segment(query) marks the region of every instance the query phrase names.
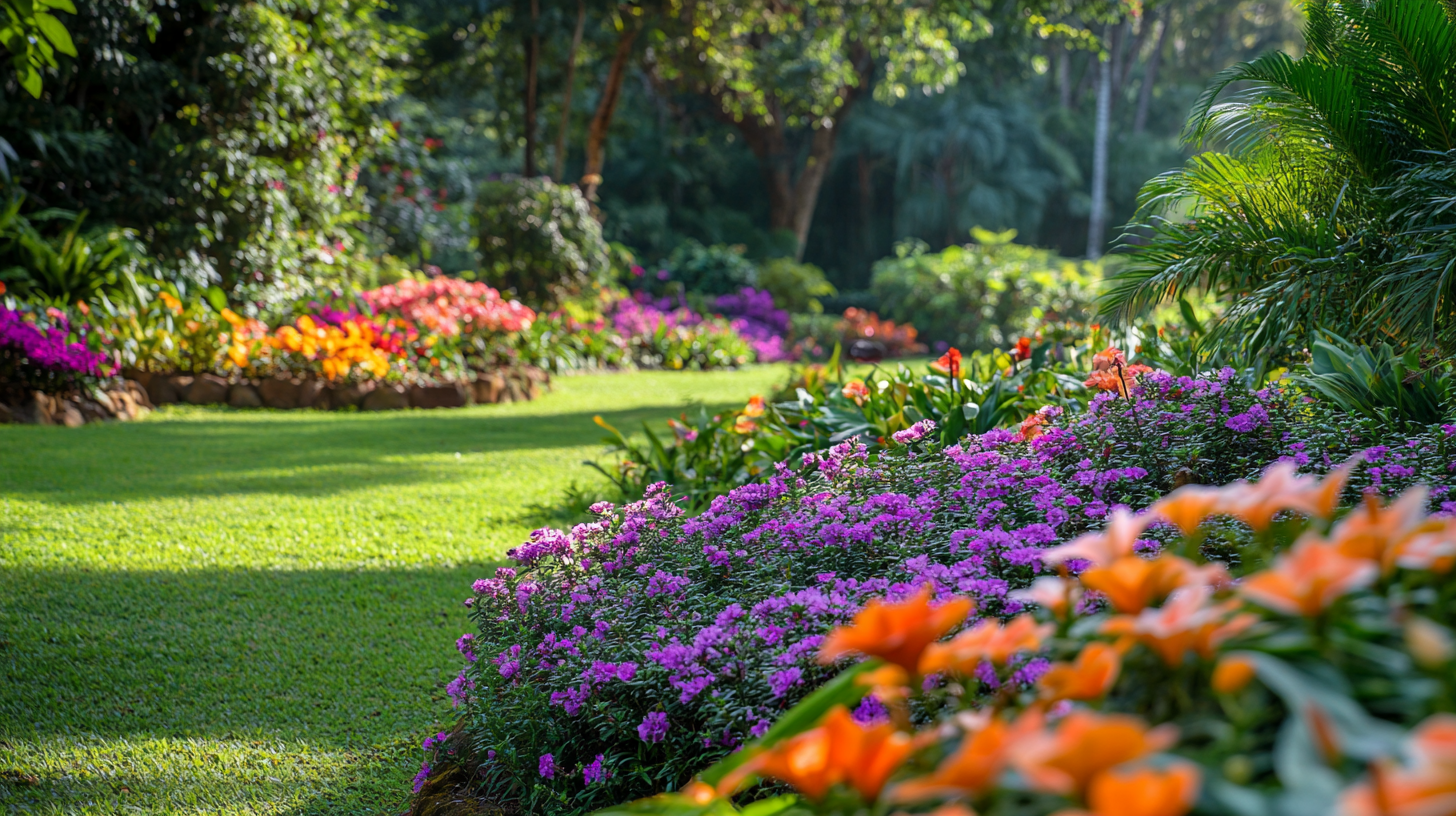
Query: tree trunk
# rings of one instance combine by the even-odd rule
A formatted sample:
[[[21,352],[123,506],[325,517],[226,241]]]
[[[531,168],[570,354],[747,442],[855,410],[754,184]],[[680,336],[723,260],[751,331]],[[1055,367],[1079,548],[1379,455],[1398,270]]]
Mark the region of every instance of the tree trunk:
[[[1057,62],[1056,76],[1060,108],[1065,109],[1071,108],[1072,90],[1070,75],[1070,50],[1062,46]]]
[[[1133,133],[1140,134],[1145,132],[1152,93],[1156,83],[1162,55],[1171,24],[1171,12],[1166,4],[1159,12],[1159,21],[1160,29],[1153,51],[1149,57],[1140,88],[1133,128]]]
[[[1112,60],[1110,54],[1108,59],[1100,61],[1098,67],[1098,76],[1091,198],[1088,227],[1086,256],[1094,261],[1103,255],[1107,219],[1106,204],[1108,150],[1112,96]],[[1107,35],[1112,35],[1111,26],[1107,27]]]
[[[618,102],[627,67],[638,31],[637,27],[630,26],[622,30],[597,107],[589,127],[585,152],[585,165],[581,185],[588,199],[594,201],[598,187],[602,182],[602,174],[606,137]]]
[[[572,96],[573,92],[576,56],[583,36],[586,16],[585,0],[577,0],[577,20],[571,45],[567,57],[563,94],[562,111],[560,124],[555,145],[552,179],[560,183],[563,173],[566,154],[566,141],[569,127]]]
[[[524,115],[525,149],[523,175],[528,178],[536,174],[535,161],[537,122],[537,83],[540,52],[540,38],[537,29],[539,21],[539,0],[530,0],[531,31],[524,39],[525,61]]]

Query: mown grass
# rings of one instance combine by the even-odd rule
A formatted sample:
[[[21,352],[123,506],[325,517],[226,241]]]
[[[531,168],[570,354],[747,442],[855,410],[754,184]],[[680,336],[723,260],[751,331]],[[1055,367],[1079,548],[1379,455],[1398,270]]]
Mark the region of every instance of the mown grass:
[[[782,367],[717,373],[639,373],[563,378],[538,402],[446,411],[375,414],[168,409],[143,422],[70,428],[0,427],[0,808],[27,813],[154,813],[383,814],[401,810],[420,759],[419,741],[452,719],[443,688],[459,663],[452,642],[467,626],[462,605],[470,584],[560,505],[569,484],[601,484],[580,462],[601,454],[597,412],[623,430],[671,416],[689,401],[732,408],[784,377]]]

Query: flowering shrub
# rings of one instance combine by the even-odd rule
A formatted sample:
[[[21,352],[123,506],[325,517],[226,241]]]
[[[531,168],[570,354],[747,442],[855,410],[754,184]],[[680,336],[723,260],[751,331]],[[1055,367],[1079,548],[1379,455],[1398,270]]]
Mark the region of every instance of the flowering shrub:
[[[361,297],[377,313],[394,313],[427,330],[448,337],[473,332],[499,332],[512,333],[528,329],[536,316],[534,311],[515,300],[504,300],[498,291],[484,284],[442,276],[423,282],[407,278],[397,283],[362,293]]]
[[[628,343],[635,361],[639,365],[674,369],[728,367],[742,365],[752,361],[753,351],[730,323],[720,317],[706,317],[682,305],[674,306],[669,298],[654,300],[643,292],[614,303],[609,316],[615,329]]]
[[[1182,816],[1186,814],[1338,814],[1342,816],[1432,816],[1452,813],[1456,778],[1456,648],[1451,629],[1456,608],[1456,518],[1425,516],[1426,490],[1417,487],[1388,504],[1373,494],[1343,515],[1337,511],[1354,461],[1320,480],[1295,474],[1293,463],[1277,464],[1258,484],[1182,488],[1137,517],[1121,511],[1105,529],[1043,552],[1042,561],[1059,569],[1017,596],[1034,607],[1008,620],[972,612],[973,599],[935,582],[872,602],[818,646],[818,661],[831,665],[869,656],[792,711],[758,743],[708,769],[683,791],[600,813],[736,814],[730,797],[761,779],[787,783],[798,793],[754,805],[754,813],[888,813],[909,807],[945,814],[1052,812],[1096,816]],[[1153,529],[1173,532],[1158,549],[1137,551]],[[1209,560],[1210,548],[1233,557]]]
[[[109,374],[105,354],[91,351],[81,339],[73,339],[73,331],[67,315],[53,307],[41,312],[12,309],[0,304],[0,381],[8,393],[0,396],[18,396],[27,391],[37,390],[47,393],[58,393],[76,390]],[[84,338],[85,328],[78,330],[77,336]]]
[[[383,379],[393,371],[401,349],[400,335],[388,333],[376,322],[357,316],[344,316],[337,325],[306,315],[297,318],[293,325],[282,325],[270,333],[260,321],[244,319],[229,310],[222,313],[234,330],[223,337],[229,362],[241,370],[256,374],[270,375],[278,373],[318,375],[331,381]]]
[[[765,482],[747,484],[715,499],[703,515],[689,518],[661,485],[627,507],[597,506],[601,520],[566,531],[541,530],[510,555],[519,565],[476,583],[471,614],[478,628],[459,643],[468,665],[448,689],[461,709],[482,796],[535,812],[573,812],[684,784],[693,771],[757,735],[831,675],[814,659],[826,634],[880,594],[902,595],[925,583],[971,596],[983,616],[1011,616],[1025,611],[1028,599],[1016,593],[1048,575],[1045,553],[1091,527],[1119,523],[1115,506],[1146,507],[1180,483],[1221,483],[1252,475],[1289,452],[1311,416],[1301,398],[1274,390],[1249,391],[1228,371],[1206,381],[1146,373],[1131,387],[1131,400],[1110,391],[1093,398],[1086,414],[1043,415],[1020,431],[994,430],[941,450],[914,430],[874,460],[853,441],[805,458],[798,471],[781,464]],[[1176,538],[1171,528],[1139,529],[1140,551]],[[604,775],[588,786],[582,774],[600,753]],[[1208,546],[1243,546],[1235,531]],[[537,764],[551,753],[553,776],[540,775]],[[1307,453],[1312,469],[1325,467],[1324,453]]]
[[[747,340],[759,362],[777,362],[795,359],[797,355],[785,345],[790,329],[790,319],[787,311],[776,308],[772,294],[767,291],[745,287],[737,293],[719,296],[714,303],[717,311],[730,319],[735,330]]]

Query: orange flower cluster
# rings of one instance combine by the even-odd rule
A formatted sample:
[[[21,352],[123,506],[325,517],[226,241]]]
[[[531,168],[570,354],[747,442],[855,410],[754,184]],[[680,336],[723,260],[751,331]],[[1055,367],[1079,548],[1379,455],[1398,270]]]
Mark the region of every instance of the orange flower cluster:
[[[755,394],[749,400],[742,412],[737,417],[734,428],[735,432],[741,434],[751,434],[757,430],[757,424],[754,420],[764,415],[766,409],[763,397]]]
[[[378,347],[378,329],[367,320],[346,320],[339,326],[323,324],[306,315],[298,318],[293,325],[283,325],[270,334],[258,321],[244,321],[226,310],[223,315],[235,327],[226,353],[230,361],[240,369],[248,368],[255,356],[273,365],[282,362],[279,358],[295,355],[313,366],[327,379],[334,381],[345,379],[356,368],[376,379],[385,377],[391,369],[392,357],[386,350]]]
[[[1128,384],[1143,374],[1153,371],[1151,367],[1140,364],[1128,365],[1124,353],[1116,348],[1110,347],[1093,355],[1093,371],[1083,385],[1103,391],[1115,391],[1124,398],[1128,397]]]

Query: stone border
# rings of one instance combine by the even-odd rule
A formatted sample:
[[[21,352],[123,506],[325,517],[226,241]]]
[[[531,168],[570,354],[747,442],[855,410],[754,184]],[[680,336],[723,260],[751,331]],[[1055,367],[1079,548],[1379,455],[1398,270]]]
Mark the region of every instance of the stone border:
[[[373,411],[383,410],[453,408],[474,404],[490,404],[537,399],[543,387],[549,387],[550,377],[546,371],[532,366],[483,372],[471,381],[408,385],[376,382],[333,384],[314,378],[268,378],[231,381],[210,373],[195,375],[134,371],[127,374],[146,391],[153,405],[180,403],[199,405],[226,404],[235,407],[265,407],[279,409],[337,410],[350,408]]]
[[[118,387],[97,392],[92,395],[48,395],[39,391],[33,391],[18,404],[12,406],[0,403],[0,423],[12,423],[77,427],[90,422],[115,420],[130,421],[144,416],[154,408],[147,391],[136,381],[127,379]]]

